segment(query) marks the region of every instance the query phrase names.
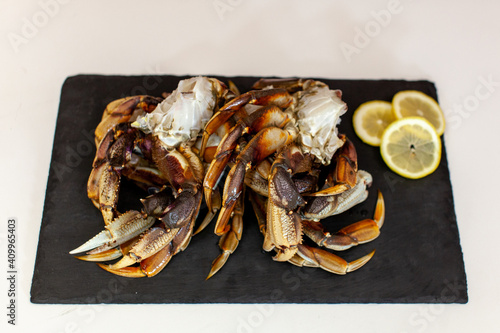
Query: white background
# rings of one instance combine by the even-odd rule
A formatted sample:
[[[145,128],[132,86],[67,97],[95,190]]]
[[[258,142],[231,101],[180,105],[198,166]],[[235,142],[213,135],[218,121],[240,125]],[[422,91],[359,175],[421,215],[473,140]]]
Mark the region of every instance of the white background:
[[[14,327],[6,324],[7,280],[0,275],[0,326],[9,331],[66,332],[100,332],[117,329],[140,332],[155,329],[183,332],[211,331],[226,332],[359,332],[439,332],[494,331],[499,328],[500,298],[498,253],[500,228],[498,213],[500,118],[499,114],[500,96],[500,3],[493,1],[401,1],[394,7],[384,0],[357,2],[215,0],[195,1],[138,1],[0,0],[0,114],[2,153],[0,172],[3,182],[1,188],[0,265],[6,272],[6,222],[9,216],[18,218],[18,260],[20,265],[18,287],[18,325]],[[445,135],[470,299],[467,305],[275,305],[260,307],[253,305],[103,305],[86,306],[30,304],[29,296],[61,87],[67,76],[81,74],[201,74],[346,78],[428,79],[435,82],[448,125]],[[350,44],[352,53],[342,52]]]

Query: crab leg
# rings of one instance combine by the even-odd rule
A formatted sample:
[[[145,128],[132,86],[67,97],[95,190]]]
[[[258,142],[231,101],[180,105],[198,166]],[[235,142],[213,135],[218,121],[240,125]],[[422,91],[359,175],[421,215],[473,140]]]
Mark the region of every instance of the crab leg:
[[[204,185],[205,198],[208,207],[211,211],[211,192],[217,185],[221,177],[222,173],[230,159],[233,152],[237,145],[238,141],[242,134],[247,133],[251,134],[258,132],[264,128],[273,126],[281,128],[290,120],[289,116],[276,106],[266,106],[261,108],[247,117],[240,120],[223,138],[208,169],[203,183]]]
[[[297,254],[299,254],[288,261],[300,267],[317,267],[334,274],[343,275],[356,270],[360,268],[368,262],[373,257],[375,250],[364,256],[356,260],[349,262],[327,251],[317,248],[310,247],[299,243]]]
[[[217,187],[212,193],[211,196],[212,209],[208,211],[204,219],[200,225],[194,233],[194,236],[203,230],[204,230],[213,219],[221,208],[222,203],[221,200],[221,196],[220,192]]]
[[[217,148],[214,158],[210,164],[203,182],[205,199],[208,209],[212,211],[212,191],[216,188],[224,170],[231,157],[232,152],[236,148],[238,140],[243,132],[243,126],[237,125],[232,128],[228,134],[226,134]]]
[[[367,219],[357,222],[345,227],[333,234],[326,232],[320,223],[311,221],[303,220],[303,230],[305,235],[306,235],[317,244],[333,250],[340,251],[345,250],[357,245],[366,243],[371,241],[378,237],[380,233],[380,229],[383,225],[385,213],[384,202],[383,197],[380,191],[378,191],[378,198],[373,219]]]
[[[267,198],[257,193],[252,191],[248,191],[249,195],[249,198],[252,205],[252,207],[256,216],[259,227],[259,229],[264,236],[265,236],[266,232],[266,220],[267,202]]]
[[[243,191],[244,179],[246,170],[250,169],[253,164],[257,164],[280,148],[290,143],[295,137],[287,131],[276,127],[269,127],[263,129],[253,137],[236,159],[236,163],[231,169],[226,179],[224,189],[222,201],[222,207],[218,217],[215,233],[220,236],[227,232],[229,228],[227,225],[236,201]]]
[[[228,102],[212,117],[206,125],[204,130],[200,152],[200,156],[204,156],[204,153],[208,139],[217,129],[219,127],[228,120],[244,106],[248,104],[261,105],[275,105],[281,108],[286,108],[292,103],[293,99],[291,95],[284,89],[269,89],[267,90],[255,90],[242,94]]]
[[[222,252],[212,263],[211,269],[206,279],[208,280],[210,278],[221,269],[228,259],[231,254],[235,251],[241,239],[243,228],[244,197],[242,194],[238,199],[234,208],[230,228],[219,240],[219,246]]]

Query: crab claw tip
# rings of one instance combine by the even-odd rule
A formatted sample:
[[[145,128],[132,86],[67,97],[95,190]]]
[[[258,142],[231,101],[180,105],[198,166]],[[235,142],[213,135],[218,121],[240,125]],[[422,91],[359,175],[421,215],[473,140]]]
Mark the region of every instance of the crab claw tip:
[[[137,261],[129,255],[125,256],[121,259],[121,260],[114,264],[107,266],[110,269],[115,270],[127,267],[136,263]]]
[[[85,243],[79,247],[75,249],[70,251],[69,254],[73,255],[75,254],[89,251],[106,243],[110,241],[110,236],[108,231],[107,230],[103,230],[98,234]]]
[[[75,258],[80,259],[78,260],[97,262],[110,261],[118,258],[122,256],[123,254],[121,250],[117,248],[114,248],[100,253],[90,254],[79,256],[75,256]]]
[[[118,269],[112,269],[111,266],[112,265],[98,264],[98,266],[107,271],[113,274],[125,277],[132,278],[137,278],[146,277],[147,275],[143,272],[142,271],[140,267],[126,267]]]

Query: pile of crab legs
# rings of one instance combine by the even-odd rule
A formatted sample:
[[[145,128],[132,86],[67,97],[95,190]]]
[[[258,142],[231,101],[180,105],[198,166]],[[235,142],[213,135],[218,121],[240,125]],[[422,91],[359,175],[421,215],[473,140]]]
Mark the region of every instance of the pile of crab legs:
[[[215,78],[195,77],[180,81],[177,89],[161,98],[149,96],[132,96],[113,101],[106,108],[95,132],[97,150],[87,187],[89,197],[102,214],[106,228],[70,253],[85,261],[109,262],[121,258],[113,264],[98,263],[100,267],[114,274],[129,277],[151,277],[159,273],[177,253],[186,249],[193,235],[200,232],[217,216],[214,233],[220,237],[219,244],[222,253],[213,261],[207,280],[220,270],[237,247],[242,236],[245,191],[247,192],[263,236],[263,250],[275,252],[274,261],[287,261],[298,266],[321,268],[329,272],[342,275],[360,268],[371,259],[374,251],[350,263],[320,246],[338,252],[378,238],[385,216],[384,200],[379,190],[373,219],[366,219],[352,224],[332,234],[322,226],[320,220],[343,212],[364,201],[373,178],[367,171],[358,170],[356,150],[351,141],[337,130],[340,117],[347,109],[339,90],[332,90],[320,81],[297,79],[262,79],[256,82],[250,91],[241,94],[231,81],[228,86]],[[142,199],[143,211],[117,212],[120,183],[124,176],[152,194]],[[194,227],[204,198],[209,212],[195,231]],[[303,242],[304,235],[320,247],[310,246]]]

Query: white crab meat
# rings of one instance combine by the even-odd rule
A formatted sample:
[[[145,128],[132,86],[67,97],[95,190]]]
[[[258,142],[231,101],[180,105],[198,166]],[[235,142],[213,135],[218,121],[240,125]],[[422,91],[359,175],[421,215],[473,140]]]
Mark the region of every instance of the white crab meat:
[[[323,164],[329,164],[336,150],[343,145],[343,141],[338,138],[338,131],[337,126],[340,122],[340,118],[347,110],[347,104],[340,99],[342,94],[340,90],[330,90],[328,86],[320,82],[317,82],[303,91],[299,92],[297,105],[294,108],[297,113],[299,132],[299,140],[302,145],[303,151],[312,154]]]
[[[154,111],[138,119],[131,125],[138,128],[147,134],[152,133],[161,139],[168,147],[173,148],[181,144],[195,139],[212,116],[216,101],[216,96],[212,81],[208,78],[204,77],[196,77],[180,81],[176,90],[157,106]]]

